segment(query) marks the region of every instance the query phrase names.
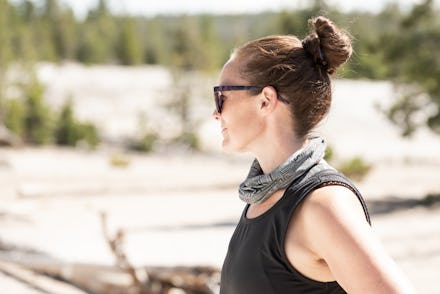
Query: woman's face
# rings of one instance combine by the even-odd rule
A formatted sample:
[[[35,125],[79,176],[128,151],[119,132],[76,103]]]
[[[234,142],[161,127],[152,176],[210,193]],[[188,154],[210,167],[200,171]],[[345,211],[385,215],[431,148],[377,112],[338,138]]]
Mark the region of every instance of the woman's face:
[[[258,101],[256,98],[259,94],[255,96],[251,96],[250,92],[246,90],[240,90],[236,91],[225,91],[221,92],[224,99],[222,110],[220,115],[216,110],[213,117],[220,122],[223,139],[222,145],[224,150],[234,152],[252,151],[252,146],[256,144],[257,140],[263,129],[264,125],[263,121],[258,115]],[[256,86],[251,85],[239,75],[239,62],[231,58],[225,65],[220,75],[220,80],[219,85],[224,86]]]

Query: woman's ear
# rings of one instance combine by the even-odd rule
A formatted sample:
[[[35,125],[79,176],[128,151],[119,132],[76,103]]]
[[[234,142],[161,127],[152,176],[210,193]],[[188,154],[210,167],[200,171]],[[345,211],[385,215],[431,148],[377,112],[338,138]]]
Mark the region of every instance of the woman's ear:
[[[264,114],[268,114],[274,111],[274,110],[278,103],[277,95],[277,91],[271,86],[265,86],[259,96],[258,100],[259,104],[259,108]]]

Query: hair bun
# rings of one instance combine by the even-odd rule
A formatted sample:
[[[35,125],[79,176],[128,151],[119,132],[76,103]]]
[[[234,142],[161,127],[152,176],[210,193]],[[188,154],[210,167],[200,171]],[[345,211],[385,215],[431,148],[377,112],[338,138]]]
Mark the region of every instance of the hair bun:
[[[312,32],[302,40],[303,47],[311,56],[316,64],[325,69],[329,74],[333,74],[337,68],[348,60],[352,52],[352,48],[350,39],[347,33],[338,28],[332,21],[327,18],[322,16],[318,16],[309,20],[309,24],[312,28]]]

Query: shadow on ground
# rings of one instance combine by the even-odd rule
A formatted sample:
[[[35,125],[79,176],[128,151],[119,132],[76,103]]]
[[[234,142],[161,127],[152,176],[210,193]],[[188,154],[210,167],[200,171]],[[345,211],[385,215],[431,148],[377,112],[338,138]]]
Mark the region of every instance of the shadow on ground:
[[[389,213],[393,212],[412,208],[417,206],[428,207],[432,207],[440,204],[440,193],[436,194],[429,194],[423,198],[405,198],[391,197],[381,200],[375,200],[367,201],[367,205],[371,214],[375,215]]]

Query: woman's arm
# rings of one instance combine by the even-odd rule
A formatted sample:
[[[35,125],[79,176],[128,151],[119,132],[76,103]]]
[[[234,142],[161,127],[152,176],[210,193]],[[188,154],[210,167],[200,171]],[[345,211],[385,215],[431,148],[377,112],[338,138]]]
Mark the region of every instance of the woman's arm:
[[[394,262],[385,251],[367,222],[359,200],[349,189],[341,186],[327,186],[314,191],[303,204],[301,208],[301,215],[306,243],[310,250],[326,262],[333,276],[348,293],[390,293],[415,293],[414,289]]]

